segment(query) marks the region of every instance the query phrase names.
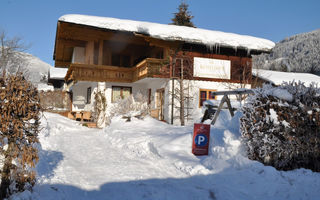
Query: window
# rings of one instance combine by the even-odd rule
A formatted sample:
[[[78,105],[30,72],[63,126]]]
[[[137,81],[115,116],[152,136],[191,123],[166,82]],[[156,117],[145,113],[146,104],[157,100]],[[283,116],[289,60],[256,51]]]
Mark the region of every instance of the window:
[[[130,67],[130,61],[131,57],[127,55],[116,54],[112,54],[111,61],[112,66]]]
[[[199,105],[200,107],[203,106],[203,102],[210,99],[216,99],[216,97],[213,92],[217,91],[215,90],[210,90],[204,89],[200,89]]]
[[[87,104],[90,104],[91,102],[91,87],[87,88]]]
[[[124,99],[130,96],[132,92],[132,88],[130,87],[114,86],[112,86],[112,101],[113,103],[120,99]]]

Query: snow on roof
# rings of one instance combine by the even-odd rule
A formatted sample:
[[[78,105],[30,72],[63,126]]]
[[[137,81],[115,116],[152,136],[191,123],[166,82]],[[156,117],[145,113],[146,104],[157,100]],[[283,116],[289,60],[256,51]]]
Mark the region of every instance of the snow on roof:
[[[46,84],[42,83],[39,83],[37,86],[38,91],[54,91],[54,87],[51,85]]]
[[[314,83],[318,83],[320,86],[320,76],[308,73],[301,73],[285,72],[273,71],[269,70],[257,69],[253,69],[252,74],[253,72],[253,75],[257,76],[265,80],[275,84],[275,85],[279,85],[283,83],[284,82],[298,82],[300,81],[304,83],[308,86],[309,85],[314,82]]]
[[[65,15],[59,18],[59,22],[60,21],[84,25],[96,27],[106,29],[119,31],[123,31],[134,32],[148,35],[151,37],[164,40],[172,40],[183,41],[192,43],[196,43],[206,45],[213,47],[223,46],[235,48],[244,48],[248,50],[252,50],[269,51],[275,46],[275,43],[269,40],[264,39],[245,35],[241,35],[232,33],[228,33],[217,31],[208,30],[199,28],[195,28],[183,26],[169,25],[139,21],[127,20],[112,18],[92,16],[72,14],[68,15]]]
[[[48,78],[53,79],[63,80],[65,77],[68,70],[68,68],[60,68],[50,67],[50,72],[49,70],[50,75],[51,76]]]

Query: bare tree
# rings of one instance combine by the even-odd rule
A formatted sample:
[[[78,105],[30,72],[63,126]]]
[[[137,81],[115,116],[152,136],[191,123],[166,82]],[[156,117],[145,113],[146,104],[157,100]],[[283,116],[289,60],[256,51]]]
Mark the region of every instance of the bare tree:
[[[251,64],[249,61],[242,65],[236,66],[236,70],[233,71],[232,74],[233,79],[237,81],[237,83],[227,82],[223,82],[224,85],[230,90],[236,90],[236,89],[252,87],[252,85],[255,85],[257,81],[257,79],[253,78],[252,75],[252,69]],[[246,98],[247,94],[240,94],[238,95],[237,96],[237,100],[241,101],[240,102]]]
[[[173,79],[177,82],[172,84],[174,84],[172,88],[171,94],[173,98],[172,99],[172,106],[179,110],[179,114],[178,116],[180,120],[180,123],[183,127],[185,124],[185,119],[189,119],[191,115],[190,108],[193,97],[194,96],[190,94],[190,92],[192,85],[189,80],[192,80],[193,74],[193,69],[192,65],[193,65],[192,61],[189,56],[186,55],[182,52],[178,53],[180,54],[176,53],[173,57],[173,73],[172,71]],[[176,105],[175,102],[174,104],[175,100],[179,101]]]
[[[26,74],[26,65],[28,65],[24,55],[23,57],[20,53],[24,51],[29,47],[23,43],[21,38],[17,37],[9,38],[6,33],[5,31],[1,31],[0,34],[0,74],[1,72],[4,77],[8,73],[13,74],[18,72],[22,72],[25,76]]]

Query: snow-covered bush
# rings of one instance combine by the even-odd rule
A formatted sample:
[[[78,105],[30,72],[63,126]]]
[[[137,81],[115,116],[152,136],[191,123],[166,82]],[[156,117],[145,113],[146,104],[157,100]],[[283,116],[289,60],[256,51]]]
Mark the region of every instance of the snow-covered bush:
[[[35,171],[33,170],[39,158],[37,149],[39,128],[40,120],[39,122],[40,107],[38,91],[30,82],[26,81],[22,75],[11,75],[1,79],[0,84],[0,147],[1,163],[0,161],[1,172],[0,199],[3,199],[16,192],[31,189],[35,182]]]
[[[114,103],[109,111],[109,119],[115,116],[121,115],[129,120],[132,117],[142,118],[148,114],[149,114],[149,108],[148,104],[147,99],[145,96],[140,93],[139,93],[135,96],[131,95],[128,97],[124,99],[120,99],[115,103]]]
[[[97,126],[100,128],[104,127],[106,122],[106,111],[107,105],[106,101],[105,92],[103,91],[96,91],[94,95],[94,108],[93,117],[97,123]]]
[[[241,129],[243,141],[247,149],[249,159],[257,160],[267,165],[271,165],[280,170],[289,170],[301,167],[311,169],[314,171],[320,171],[320,90],[315,84],[308,87],[301,83],[290,83],[284,84],[279,87],[274,87],[267,85],[261,88],[255,90],[255,95],[249,97],[247,103],[243,108],[243,115],[241,119]]]

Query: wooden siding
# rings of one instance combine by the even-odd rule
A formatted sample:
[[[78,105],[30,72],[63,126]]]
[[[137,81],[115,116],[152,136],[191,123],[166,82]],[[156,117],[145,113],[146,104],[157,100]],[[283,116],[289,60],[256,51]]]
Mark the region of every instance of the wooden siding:
[[[179,52],[175,57],[177,62],[174,76],[179,78],[180,71],[179,71],[181,67],[179,66],[180,58],[188,62],[184,63],[184,72],[189,74],[184,74],[184,77],[186,77],[189,79],[207,81],[224,82],[239,83],[243,83],[244,81],[247,83],[251,83],[252,67],[252,59],[249,57],[229,56],[225,55],[211,54],[207,54],[195,52]],[[194,77],[193,74],[193,63],[194,57],[210,58],[217,59],[225,60],[229,60],[231,61],[231,65],[230,72],[231,76],[230,80],[226,79],[209,78],[201,77]]]
[[[190,44],[185,44],[175,41],[165,41],[140,34],[127,32],[106,30],[92,27],[63,22],[58,22],[54,58],[56,67],[70,67],[64,80],[68,81],[72,80],[79,81],[124,82],[131,83],[148,77],[153,78],[168,78],[173,77],[178,78],[181,76],[182,64],[184,73],[184,78],[189,79],[205,81],[240,83],[251,83],[251,76],[252,64],[251,55],[243,52],[233,55],[233,51],[227,52],[223,52],[228,54],[221,55],[219,52],[212,52],[206,49],[207,53],[196,48],[198,45]],[[230,80],[225,79],[198,77],[193,77],[193,63],[194,57],[211,58],[231,61],[230,76]],[[72,63],[73,47],[85,47],[84,63]],[[119,56],[127,56],[128,62],[126,65],[133,67],[122,67],[125,65],[113,66],[118,64],[112,62],[113,53]],[[167,60],[162,59],[167,57]]]

